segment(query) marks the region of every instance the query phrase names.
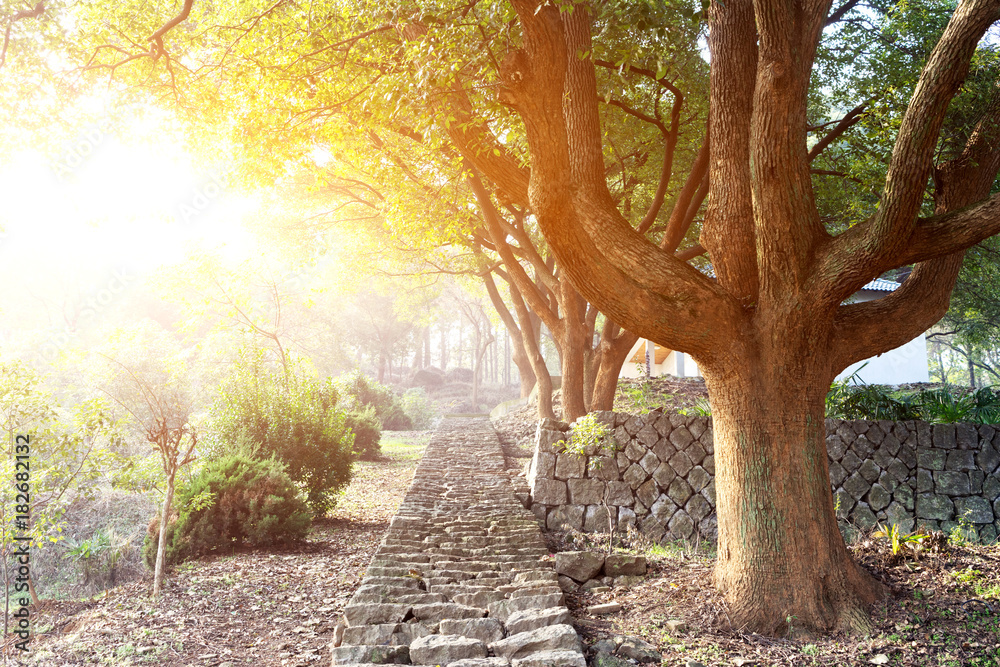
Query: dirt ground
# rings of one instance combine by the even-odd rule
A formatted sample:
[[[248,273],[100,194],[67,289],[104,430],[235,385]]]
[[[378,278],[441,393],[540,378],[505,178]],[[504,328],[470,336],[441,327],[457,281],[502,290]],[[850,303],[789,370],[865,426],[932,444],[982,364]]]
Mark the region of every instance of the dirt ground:
[[[240,550],[182,564],[169,573],[159,603],[151,600],[152,577],[110,590],[96,599],[77,601],[45,601],[31,610],[35,631],[29,656],[13,658],[12,664],[43,665],[143,665],[220,667],[325,665],[329,663],[329,645],[337,619],[356,588],[410,482],[429,435],[423,432],[392,433],[395,444],[383,448],[388,454],[384,462],[356,464],[356,474],[329,519],[316,523],[307,541],[297,546],[276,550]]]
[[[642,584],[597,595],[585,593],[567,595],[569,605],[587,645],[614,635],[635,635],[657,646],[663,657],[662,665],[680,667],[697,663],[709,667],[736,665],[784,665],[807,666],[876,665],[980,667],[1000,667],[1000,547],[944,545],[916,561],[895,561],[883,541],[869,540],[850,546],[855,557],[891,590],[890,597],[870,610],[875,629],[871,636],[862,638],[839,635],[792,640],[764,637],[730,625],[724,601],[710,584],[714,555],[706,543],[696,552],[691,545],[673,544],[665,548],[638,544],[634,550],[650,559],[650,572]],[[571,545],[563,535],[550,535],[550,549],[607,548],[599,536],[589,536]],[[587,606],[613,601],[622,605],[622,611],[608,616],[588,615]],[[665,628],[669,620],[682,620],[687,629],[672,633]]]

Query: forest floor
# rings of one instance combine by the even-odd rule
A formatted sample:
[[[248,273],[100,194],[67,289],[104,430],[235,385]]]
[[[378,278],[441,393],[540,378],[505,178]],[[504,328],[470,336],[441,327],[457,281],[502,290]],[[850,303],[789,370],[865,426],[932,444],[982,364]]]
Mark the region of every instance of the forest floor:
[[[214,667],[327,665],[333,629],[403,497],[430,433],[385,434],[383,462],[361,464],[331,518],[315,525],[307,542],[282,550],[243,550],[190,562],[171,571],[160,602],[150,600],[150,578],[112,589],[98,598],[76,601],[45,601],[33,613],[36,634],[29,659],[17,665],[150,665]],[[616,635],[638,636],[659,648],[664,666],[881,665],[1000,667],[1000,546],[950,546],[945,542],[915,561],[893,561],[885,544],[870,539],[850,546],[857,559],[891,589],[891,597],[871,610],[876,632],[862,639],[839,636],[792,640],[768,638],[730,626],[725,605],[710,583],[714,556],[709,545],[654,545],[638,540],[627,545],[648,557],[651,571],[641,584],[597,594],[581,593],[566,596],[585,644]],[[607,536],[547,534],[551,550],[606,547]],[[527,453],[515,434],[503,435],[510,465],[521,466]],[[618,601],[622,611],[598,617],[586,611],[593,604]],[[682,620],[686,629],[668,632],[667,621]]]
[[[981,667],[1000,667],[1000,547],[942,545],[937,551],[906,562],[892,559],[887,544],[869,539],[849,546],[856,559],[888,587],[889,597],[869,610],[876,630],[868,637],[850,637],[840,634],[812,638],[782,639],[747,632],[730,624],[724,601],[712,585],[711,572],[716,556],[707,542],[696,551],[692,545],[633,545],[633,550],[648,556],[650,571],[643,582],[626,590],[617,588],[602,594],[583,593],[567,595],[567,602],[586,645],[616,635],[637,636],[659,648],[666,667],[776,666],[818,666],[829,667],[875,665]],[[607,536],[577,534],[572,536],[549,535],[551,549],[606,548]],[[610,615],[596,616],[587,612],[588,607],[609,602],[619,602],[623,610]],[[683,629],[669,632],[668,621],[683,621]],[[794,631],[795,618],[787,619]]]
[[[29,656],[13,664],[54,666],[87,664],[187,666],[211,667],[329,665],[331,634],[343,609],[356,588],[403,497],[431,432],[386,432],[383,438],[383,461],[356,463],[354,478],[328,519],[315,523],[306,542],[286,548],[265,550],[243,549],[182,564],[169,572],[160,601],[151,600],[152,576],[110,590],[97,598],[74,601],[43,600],[39,608],[31,608],[35,636],[31,640]]]

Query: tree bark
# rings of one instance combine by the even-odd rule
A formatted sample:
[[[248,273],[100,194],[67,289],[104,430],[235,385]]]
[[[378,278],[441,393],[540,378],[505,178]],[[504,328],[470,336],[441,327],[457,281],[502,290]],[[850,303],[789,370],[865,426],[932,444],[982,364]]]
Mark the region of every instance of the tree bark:
[[[572,422],[588,413],[584,397],[585,379],[584,375],[585,349],[590,349],[590,341],[586,340],[588,332],[582,310],[582,300],[575,289],[568,280],[562,280],[559,297],[564,323],[558,339],[561,355],[562,382],[561,393],[562,397],[563,419],[568,422]]]
[[[715,579],[726,598],[733,626],[766,633],[871,629],[864,608],[885,594],[883,588],[849,558],[834,515],[825,451],[824,396],[837,372],[857,360],[892,349],[926,329],[944,313],[963,249],[1000,230],[1000,195],[958,210],[918,219],[944,114],[967,71],[969,60],[986,29],[1000,16],[1000,0],[961,0],[922,74],[898,132],[877,214],[834,237],[824,229],[814,199],[806,140],[806,113],[813,60],[830,5],[829,0],[712,0],[708,46],[711,54],[709,196],[701,242],[710,255],[717,279],[710,280],[672,254],[642,238],[616,208],[605,178],[593,61],[579,55],[591,52],[589,5],[577,2],[569,12],[539,0],[510,0],[520,23],[522,48],[511,50],[500,68],[500,101],[515,109],[523,121],[531,158],[527,199],[553,254],[584,298],[634,334],[693,356],[704,372],[715,415],[719,553]],[[845,299],[883,271],[918,262],[902,288],[878,301],[841,306]],[[462,154],[496,184],[506,175],[481,151],[468,151]]]
[[[593,362],[596,367],[595,380],[591,402],[591,409],[595,411],[608,410],[613,410],[614,400],[621,369],[638,337],[615,324],[610,320],[606,320],[596,354]]]
[[[555,418],[555,414],[552,401],[552,381],[540,349],[540,340],[531,315],[519,292],[512,290],[511,297],[520,326],[526,354],[535,376],[537,385],[538,415],[540,419]]]
[[[810,354],[815,339],[805,325],[793,329],[782,329],[780,339],[787,341],[767,350],[763,345],[740,356],[740,363],[703,368],[712,405],[715,448],[717,511],[719,537],[714,581],[727,600],[733,622],[773,636],[809,631],[867,632],[871,627],[865,608],[885,595],[885,589],[851,559],[837,525],[829,479],[824,413],[826,389],[832,380],[832,370],[815,362]]]

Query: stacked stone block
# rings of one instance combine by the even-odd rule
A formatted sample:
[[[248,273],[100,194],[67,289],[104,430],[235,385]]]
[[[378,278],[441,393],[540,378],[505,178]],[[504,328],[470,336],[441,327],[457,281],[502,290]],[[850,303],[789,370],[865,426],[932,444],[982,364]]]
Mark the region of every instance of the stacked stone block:
[[[687,539],[696,536],[713,539],[717,534],[714,485],[714,443],[711,418],[654,411],[644,416],[609,412],[597,413],[597,420],[614,430],[613,443],[599,450],[592,447],[579,454],[566,452],[561,443],[570,439],[569,425],[544,419],[537,429],[535,452],[528,471],[532,511],[550,530],[570,528],[591,532],[609,530],[608,510],[619,528],[632,523],[654,540]],[[983,543],[993,542],[1000,533],[1000,429],[993,426],[964,424],[932,425],[924,422],[850,421],[828,419],[826,424],[830,474],[836,510],[845,532],[853,528],[870,529],[878,522],[898,524],[906,532],[920,525],[949,532],[962,519],[970,523]]]
[[[359,587],[347,606],[332,651],[334,665],[408,664],[450,667],[586,667],[581,644],[573,626],[535,517],[514,496],[497,436],[487,419],[449,419],[444,422],[428,447],[403,502]]]
[[[1000,530],[1000,431],[989,425],[957,424],[930,424],[918,421],[889,422],[827,420],[827,446],[830,459],[830,477],[839,519],[848,521],[858,528],[869,529],[878,522],[898,524],[902,530],[909,531],[920,525],[949,532],[962,518],[975,528],[980,540],[985,543],[994,542]]]
[[[597,421],[613,430],[613,444],[600,449],[589,447],[580,454],[566,452],[562,443],[570,439],[568,424],[545,419],[538,426],[536,448],[527,475],[532,492],[532,512],[551,530],[571,528],[588,532],[608,532],[610,510],[612,522],[620,528],[633,524],[654,540],[690,538],[696,534],[711,539],[716,535],[714,468],[714,438],[709,418],[654,411],[644,416],[610,412],[596,412]]]

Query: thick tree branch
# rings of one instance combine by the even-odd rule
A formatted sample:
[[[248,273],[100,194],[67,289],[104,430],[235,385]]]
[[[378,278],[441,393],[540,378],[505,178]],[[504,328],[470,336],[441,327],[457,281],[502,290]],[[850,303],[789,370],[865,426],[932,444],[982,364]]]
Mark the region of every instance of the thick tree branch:
[[[561,16],[556,7],[527,0],[513,0],[522,28],[525,49],[511,52],[502,67],[502,99],[516,109],[524,120],[532,159],[530,195],[532,208],[550,246],[582,295],[608,316],[635,333],[677,349],[697,353],[710,360],[718,351],[717,345],[744,313],[720,287],[691,267],[642,238],[620,214],[607,191],[604,178],[593,63],[566,55],[586,49],[589,42],[589,19],[583,5]]]
[[[677,258],[682,261],[687,261],[696,257],[703,255],[707,252],[705,248],[699,244],[696,244],[692,246],[676,253]]]
[[[162,40],[163,36],[175,27],[187,19],[194,4],[194,0],[185,0],[181,11],[174,17],[165,23],[149,37],[149,41],[152,42],[152,53],[154,60],[166,54]]]
[[[455,116],[455,120],[447,124],[447,133],[462,156],[477,168],[500,192],[501,197],[520,207],[528,207],[529,171],[521,166],[504,145],[499,142],[486,123],[480,116],[476,115],[466,92],[456,87],[446,93],[448,110]]]
[[[672,253],[676,251],[694,220],[694,213],[688,215],[689,209],[694,208],[695,213],[707,194],[710,150],[708,132],[705,138],[685,183],[677,197],[669,218],[666,231],[661,242],[661,248]]]
[[[554,334],[562,333],[563,324],[554,305],[547,302],[545,297],[514,256],[509,245],[504,240],[505,232],[498,222],[500,215],[475,169],[471,168],[467,180],[477,200],[491,238],[507,269],[508,273],[530,309],[537,314]]]
[[[919,262],[900,288],[888,296],[862,304],[839,307],[835,324],[836,340],[833,358],[841,367],[901,345],[936,323],[947,311],[951,293],[960,269],[965,249],[978,241],[977,235],[989,236],[1000,231],[1000,194],[983,201],[990,191],[1000,169],[1000,120],[996,117],[1000,106],[999,90],[970,136],[960,156],[935,169],[935,209],[938,214],[932,218],[919,221],[906,250],[912,255],[902,257],[901,265]]]
[[[893,264],[900,266],[941,257],[966,249],[993,235],[1000,234],[1000,193],[984,201],[964,209],[927,218],[919,219],[906,247]]]
[[[700,242],[710,253],[720,284],[744,302],[753,303],[758,300],[759,280],[756,253],[746,251],[757,246],[751,198],[750,153],[750,121],[753,114],[755,81],[747,72],[756,72],[758,64],[758,38],[754,22],[753,3],[749,0],[732,0],[725,2],[713,2],[710,15],[709,46],[712,57],[710,80],[711,103],[709,126],[710,147],[709,164],[710,191]]]
[[[33,9],[19,11],[7,19],[2,48],[0,51],[0,69],[5,65],[10,39],[11,31],[14,23],[30,18],[36,18],[40,16],[44,13],[44,2],[38,2]]]
[[[961,267],[964,251],[918,264],[900,288],[884,297],[866,302],[843,305],[838,308],[833,325],[831,360],[837,372],[853,363],[889,351],[906,343],[938,322],[947,311],[952,287]]]
[[[839,21],[852,9],[860,3],[860,0],[847,0],[829,15],[824,25],[827,27]]]
[[[900,255],[915,256],[913,235],[926,238],[926,231],[946,232],[930,223],[918,222],[917,216],[932,169],[932,160],[943,121],[950,102],[966,77],[972,55],[986,29],[1000,17],[1000,0],[963,0],[955,11],[923,70],[900,127],[888,170],[885,187],[875,216],[834,239],[820,260],[819,272],[829,289],[825,299],[835,303],[843,300],[872,278],[899,263],[897,259]],[[957,224],[953,238],[938,237],[942,250],[933,254],[939,258],[986,237],[980,236],[966,245],[970,215],[965,213],[965,224]],[[990,227],[986,220],[980,219],[978,223]]]

